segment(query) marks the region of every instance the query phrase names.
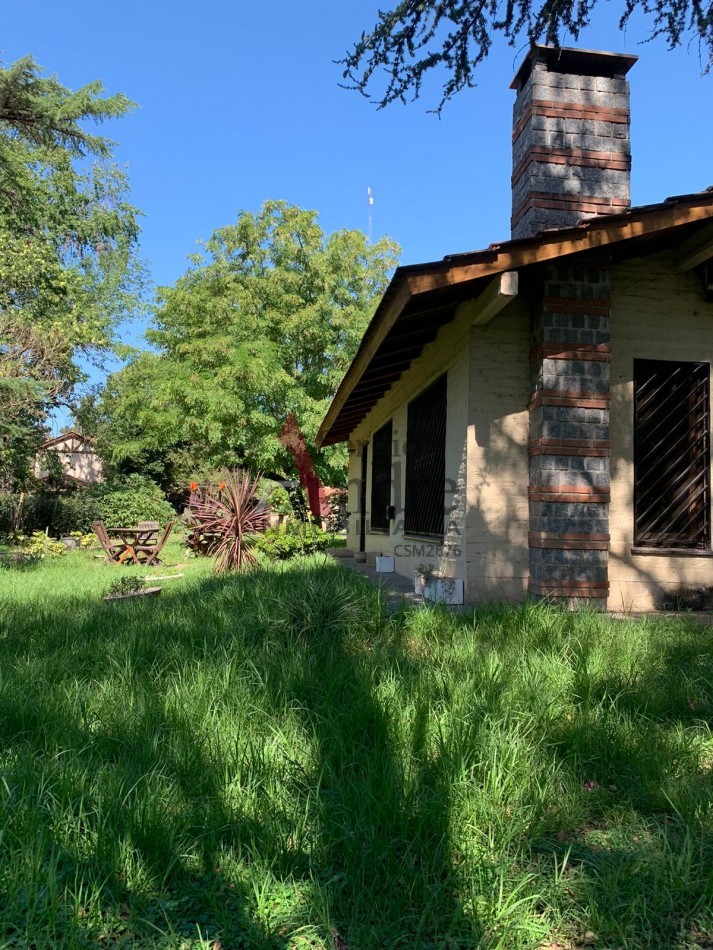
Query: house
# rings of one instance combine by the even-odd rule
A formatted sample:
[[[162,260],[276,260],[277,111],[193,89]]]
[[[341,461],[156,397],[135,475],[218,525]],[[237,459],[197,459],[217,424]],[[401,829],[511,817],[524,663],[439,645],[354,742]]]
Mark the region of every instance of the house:
[[[35,474],[37,478],[59,484],[63,487],[87,485],[102,481],[102,469],[101,462],[93,447],[93,441],[80,433],[71,430],[46,441],[41,446],[35,462]],[[52,465],[48,460],[49,453],[53,454]]]
[[[528,54],[514,79],[512,238],[479,251],[449,256],[442,261],[398,268],[319,430],[318,444],[350,443],[349,546],[355,551],[393,555],[397,571],[410,574],[420,565],[463,581],[467,602],[549,596],[619,610],[649,610],[670,589],[713,586],[711,535],[711,455],[710,366],[713,355],[713,189],[638,208],[630,207],[629,73],[636,56],[537,46]]]

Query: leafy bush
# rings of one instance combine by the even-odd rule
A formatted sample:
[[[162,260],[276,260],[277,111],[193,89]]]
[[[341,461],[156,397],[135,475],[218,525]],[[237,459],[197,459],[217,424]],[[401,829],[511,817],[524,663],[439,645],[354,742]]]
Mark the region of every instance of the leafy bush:
[[[78,546],[83,549],[88,549],[98,546],[98,539],[94,531],[86,533],[80,531],[71,531],[69,537],[73,538]]]
[[[327,497],[327,504],[330,510],[329,516],[327,520],[327,527],[330,532],[335,533],[345,530],[348,525],[348,491],[344,489],[331,490]]]
[[[101,518],[99,499],[94,495],[89,493],[89,489],[80,489],[73,494],[59,499],[56,513],[51,526],[54,533],[61,537],[70,536],[74,532],[88,533],[91,529],[93,522]]]
[[[37,531],[47,532],[55,536],[71,536],[78,531],[84,535],[91,531],[93,522],[101,520],[110,525],[132,525],[142,520],[156,520],[162,523],[175,518],[176,514],[158,485],[148,478],[135,473],[120,480],[92,485],[65,496],[58,496],[38,493],[33,495],[0,494],[0,535],[10,535],[20,531],[27,535]]]
[[[330,534],[314,524],[296,521],[291,521],[275,529],[269,529],[256,539],[254,547],[270,559],[284,560],[325,550],[331,545],[332,541]]]
[[[18,532],[29,534],[35,531],[45,531],[49,528],[52,534],[54,530],[53,525],[60,501],[57,497],[45,494],[3,493],[0,497],[0,535],[8,535]]]
[[[267,503],[272,510],[277,514],[282,515],[289,515],[293,514],[293,509],[288,492],[284,487],[278,485],[268,494]]]
[[[29,535],[19,534],[15,536],[15,541],[24,557],[33,560],[43,560],[48,557],[55,557],[64,555],[66,550],[64,545],[61,542],[50,539],[46,533],[41,531],[36,531]]]
[[[0,495],[0,534],[5,535],[9,535],[20,529],[20,500],[22,496],[7,493]]]
[[[60,500],[59,509],[52,528],[60,535],[68,535],[73,531],[89,532],[94,521],[103,520],[106,524],[116,526],[133,525],[142,520],[152,520],[164,522],[175,518],[175,512],[158,485],[150,479],[138,474],[133,474],[119,481],[100,483],[79,490],[72,495]]]

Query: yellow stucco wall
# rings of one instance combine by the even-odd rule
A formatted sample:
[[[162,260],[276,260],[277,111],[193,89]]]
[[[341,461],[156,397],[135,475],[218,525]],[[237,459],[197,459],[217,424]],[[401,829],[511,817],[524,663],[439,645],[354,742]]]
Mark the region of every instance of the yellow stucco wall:
[[[464,579],[467,601],[524,598],[527,584],[528,395],[529,391],[529,309],[517,300],[487,326],[471,328],[471,319],[466,314],[442,329],[436,339],[351,435],[349,510],[353,513],[349,526],[348,547],[357,551],[361,444],[368,439],[370,451],[373,433],[392,418],[394,442],[392,500],[398,513],[389,533],[367,532],[366,551],[395,555],[397,572],[410,576],[418,564],[429,564],[446,575]],[[446,531],[443,548],[432,542],[405,536],[403,529],[403,502],[405,490],[405,443],[408,402],[444,372],[448,372],[446,459]],[[371,501],[371,462],[367,477],[367,512]]]
[[[528,403],[530,391],[529,352],[530,308],[522,298],[517,299],[490,323],[472,330],[470,354],[470,397],[468,439],[468,494],[467,551],[470,600],[522,600],[526,597],[528,573]]]
[[[615,265],[612,276],[612,351],[611,374],[611,484],[609,577],[610,585],[609,609],[635,611],[652,609],[662,591],[683,585],[713,586],[713,560],[700,557],[633,555],[633,364],[635,358],[701,362],[713,360],[713,305],[704,301],[700,279],[693,273],[679,273],[673,266],[669,251]]]
[[[431,564],[445,574],[465,579],[467,601],[524,599],[528,574],[528,428],[530,307],[519,297],[485,327],[472,327],[466,314],[441,330],[436,339],[351,435],[349,548],[357,550],[361,446],[367,439],[370,450],[367,483],[367,513],[371,494],[371,439],[375,431],[392,418],[394,443],[392,501],[398,511],[389,533],[367,532],[366,551],[395,555],[397,572],[410,576],[419,563]],[[663,591],[685,586],[713,586],[713,558],[652,555],[633,554],[633,359],[713,360],[713,306],[705,301],[697,274],[676,272],[669,251],[615,265],[612,272],[611,469],[609,609],[631,611],[652,609]],[[444,372],[448,372],[448,402],[446,468],[447,527],[444,552],[431,542],[405,537],[403,527],[407,403]]]
[[[419,564],[430,565],[447,576],[466,578],[465,510],[466,506],[466,438],[468,412],[470,320],[461,318],[442,328],[434,341],[425,347],[421,355],[372,410],[350,437],[351,451],[349,474],[349,512],[348,547],[358,551],[358,524],[361,447],[366,439],[369,443],[369,461],[367,481],[367,525],[370,521],[372,438],[374,433],[391,418],[393,427],[392,470],[392,501],[397,511],[389,532],[366,531],[366,551],[395,556],[396,572],[410,576]],[[405,535],[403,528],[405,485],[405,446],[407,430],[407,407],[409,402],[446,371],[448,375],[445,476],[446,480],[446,529],[443,543]]]

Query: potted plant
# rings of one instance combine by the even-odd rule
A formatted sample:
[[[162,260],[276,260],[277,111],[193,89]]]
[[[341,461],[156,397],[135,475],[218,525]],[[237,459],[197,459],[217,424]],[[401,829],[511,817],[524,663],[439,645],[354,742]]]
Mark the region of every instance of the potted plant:
[[[434,566],[431,564],[425,564],[421,563],[415,568],[414,575],[414,591],[416,595],[423,596],[426,584],[430,583],[436,573]]]
[[[464,601],[464,595],[463,580],[459,578],[441,575],[433,566],[420,564],[416,568],[414,576],[414,587],[415,593],[423,596],[425,600],[452,605],[461,605]]]
[[[103,599],[107,601],[121,600],[138,596],[156,596],[160,594],[162,589],[161,587],[146,587],[143,578],[126,575],[119,578],[112,583]]]

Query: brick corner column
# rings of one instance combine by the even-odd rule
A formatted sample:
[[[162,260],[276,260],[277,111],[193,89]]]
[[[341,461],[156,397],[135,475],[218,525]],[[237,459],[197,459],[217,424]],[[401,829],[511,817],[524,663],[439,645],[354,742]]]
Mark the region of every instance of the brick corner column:
[[[610,476],[609,465],[610,335],[610,272],[608,260],[570,260],[545,267],[542,300],[532,319],[531,380],[529,462],[529,594],[539,598],[550,597],[574,606],[584,603],[606,609],[609,588],[608,573]]]

